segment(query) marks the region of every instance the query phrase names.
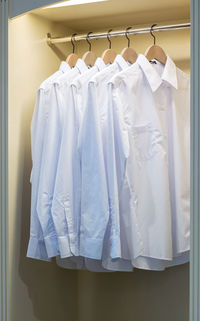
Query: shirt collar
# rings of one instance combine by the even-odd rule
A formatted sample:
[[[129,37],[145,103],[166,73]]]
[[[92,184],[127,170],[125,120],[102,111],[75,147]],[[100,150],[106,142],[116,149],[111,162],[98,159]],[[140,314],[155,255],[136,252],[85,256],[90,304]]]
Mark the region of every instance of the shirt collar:
[[[98,71],[99,71],[103,70],[106,66],[102,58],[97,58],[95,62],[95,66],[97,67]]]
[[[176,67],[174,63],[168,55],[167,56],[166,64],[165,64],[163,72],[161,78],[157,72],[149,62],[145,56],[140,54],[137,59],[137,61],[140,66],[145,74],[146,77],[150,85],[153,92],[157,90],[161,84],[163,79],[164,80],[166,81],[176,89],[178,88],[177,80]]]
[[[59,70],[64,73],[70,70],[71,69],[69,65],[70,64],[68,64],[64,61],[62,61],[60,65],[60,66]]]
[[[85,63],[82,59],[78,59],[76,63],[76,66],[74,67],[78,68],[78,69],[81,74],[86,71],[88,70],[88,69]]]
[[[176,66],[175,64],[169,56],[167,54],[167,58],[166,62],[162,76],[162,80],[164,80],[166,81],[176,89],[178,89],[178,83],[177,79]]]
[[[114,62],[118,64],[122,70],[128,68],[129,67],[127,63],[124,58],[120,55],[118,54],[115,59]]]
[[[137,62],[142,69],[148,81],[153,92],[157,90],[161,84],[162,83],[162,79],[153,67],[149,62],[145,56],[141,54],[139,54],[137,60]]]

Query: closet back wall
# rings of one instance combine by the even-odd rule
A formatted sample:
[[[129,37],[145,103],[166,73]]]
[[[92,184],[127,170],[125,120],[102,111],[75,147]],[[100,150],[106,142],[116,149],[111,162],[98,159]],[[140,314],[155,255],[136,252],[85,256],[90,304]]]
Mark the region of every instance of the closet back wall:
[[[57,24],[33,14],[27,14],[21,17],[11,20],[9,24],[9,177],[9,234],[10,298],[11,302],[10,321],[112,321],[131,320],[142,321],[188,321],[189,289],[189,278],[188,265],[168,269],[164,272],[153,272],[136,270],[132,273],[116,273],[102,274],[61,269],[54,263],[45,263],[26,258],[26,253],[29,233],[30,203],[31,188],[29,184],[31,167],[30,124],[35,102],[37,90],[41,82],[58,69],[60,62],[71,50],[71,43],[63,44],[53,49],[47,46],[44,40],[47,32],[51,32],[55,36],[61,36],[75,32],[61,24]],[[164,47],[180,68],[189,73],[189,30],[181,30],[183,31],[156,33],[157,43]],[[153,42],[150,35],[131,36],[131,45],[139,52],[144,53],[145,49]],[[92,40],[92,49],[99,56],[108,45],[107,40]],[[112,48],[119,53],[127,44],[126,38],[112,38]],[[75,46],[80,57],[89,48],[83,40]]]
[[[30,133],[30,125],[36,97],[36,93],[40,83],[57,69],[60,63],[60,59],[41,39],[46,36],[46,32],[57,32],[62,34],[62,26],[56,25],[47,20],[29,14],[10,21],[9,26],[9,138],[9,236],[10,298],[11,302],[10,309],[10,321],[51,321],[78,320],[77,311],[77,294],[78,284],[77,273],[73,271],[67,271],[59,269],[55,264],[44,263],[26,258],[26,254],[29,234],[30,204],[30,197],[31,193],[30,184],[31,156]]]

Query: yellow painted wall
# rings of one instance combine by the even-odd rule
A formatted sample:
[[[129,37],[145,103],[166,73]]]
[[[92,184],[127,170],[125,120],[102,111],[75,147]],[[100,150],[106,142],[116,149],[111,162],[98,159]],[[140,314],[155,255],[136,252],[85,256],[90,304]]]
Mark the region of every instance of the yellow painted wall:
[[[58,268],[55,263],[45,263],[26,258],[26,253],[29,235],[30,205],[30,185],[29,180],[31,168],[30,125],[37,89],[42,81],[59,68],[60,61],[71,51],[71,45],[63,44],[53,50],[46,45],[44,39],[47,32],[57,35],[71,34],[72,30],[67,29],[60,24],[56,24],[31,14],[29,14],[10,21],[9,26],[9,251],[11,315],[10,321],[138,321],[188,321],[189,289],[189,278],[188,265],[168,269],[164,272],[154,272],[137,270],[133,273],[115,273],[103,274],[65,270]],[[168,32],[157,34],[157,43],[163,47],[183,70],[189,73],[189,30],[173,32]],[[131,44],[137,52],[143,53],[152,42],[150,35],[131,36]],[[93,49],[99,56],[107,46],[106,40],[93,40]],[[122,38],[112,38],[112,47],[119,53],[126,44],[126,40]],[[80,42],[76,48],[80,57],[87,49],[86,42]]]
[[[29,180],[31,167],[30,132],[30,125],[36,96],[36,92],[41,82],[56,70],[59,66],[60,60],[48,46],[40,41],[41,35],[45,36],[48,31],[59,31],[60,27],[56,26],[45,20],[41,20],[31,15],[26,15],[9,22],[9,239],[10,295],[11,302],[10,321],[55,321],[76,320],[77,310],[77,272],[71,271],[67,272],[58,268],[55,264],[44,263],[26,258],[26,254],[29,234],[30,204],[30,193],[31,193]]]

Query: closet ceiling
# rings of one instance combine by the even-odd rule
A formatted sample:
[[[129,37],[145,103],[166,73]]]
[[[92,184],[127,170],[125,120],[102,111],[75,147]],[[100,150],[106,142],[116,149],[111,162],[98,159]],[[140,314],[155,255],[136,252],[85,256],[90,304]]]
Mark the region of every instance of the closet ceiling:
[[[123,26],[128,25],[133,26],[154,23],[173,21],[185,21],[190,19],[190,0],[169,0],[165,1],[157,0],[139,0],[135,1],[131,0],[109,0],[107,1],[99,2],[55,8],[39,9],[35,10],[34,13],[41,16],[56,22],[63,22],[67,27],[80,32],[89,30],[93,31],[101,28],[105,30],[106,28]]]

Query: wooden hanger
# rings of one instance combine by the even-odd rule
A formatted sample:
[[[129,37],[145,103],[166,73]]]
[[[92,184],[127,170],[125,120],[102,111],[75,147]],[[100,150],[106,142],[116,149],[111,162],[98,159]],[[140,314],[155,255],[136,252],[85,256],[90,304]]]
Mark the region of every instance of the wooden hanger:
[[[154,44],[148,48],[147,49],[145,53],[146,58],[150,61],[152,61],[154,59],[160,62],[165,65],[167,60],[167,56],[163,49],[160,46],[156,45],[156,38],[153,33],[153,27],[157,25],[158,24],[154,24],[151,26],[150,33],[154,39]]]
[[[128,36],[128,30],[132,28],[130,27],[129,27],[126,29],[125,36],[127,38],[128,42],[128,47],[124,48],[121,53],[121,56],[128,62],[132,64],[135,62],[136,62],[138,55],[134,49],[130,48],[130,38]]]
[[[93,32],[89,32],[87,35],[86,40],[88,42],[89,46],[89,51],[88,51],[83,55],[82,59],[88,67],[90,67],[94,66],[95,62],[97,58],[94,52],[91,51],[91,43],[89,41],[89,35]]]
[[[76,33],[72,35],[71,39],[72,47],[73,49],[71,54],[69,54],[66,60],[66,61],[69,65],[71,68],[75,67],[76,63],[78,59],[78,55],[74,53],[75,51],[75,44],[74,44]]]
[[[111,50],[111,41],[109,35],[112,30],[113,29],[110,29],[107,34],[107,38],[109,43],[109,49],[106,49],[103,53],[101,57],[106,65],[108,64],[112,64],[113,63],[115,59],[117,54],[116,53],[112,48]]]

